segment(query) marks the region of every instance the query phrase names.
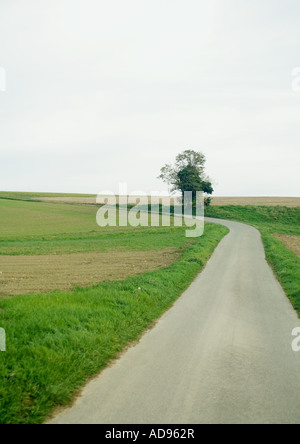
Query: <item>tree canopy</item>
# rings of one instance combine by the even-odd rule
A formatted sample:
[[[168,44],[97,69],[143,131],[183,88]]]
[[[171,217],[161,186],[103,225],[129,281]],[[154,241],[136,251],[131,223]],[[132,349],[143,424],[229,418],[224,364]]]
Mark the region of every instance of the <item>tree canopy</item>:
[[[158,177],[171,186],[171,192],[179,191],[183,194],[187,191],[192,192],[193,202],[194,204],[196,197],[196,192],[202,191],[207,195],[211,195],[214,190],[211,181],[208,176],[205,175],[205,167],[206,159],[203,153],[192,150],[186,150],[176,157],[175,165],[167,164],[161,168],[161,175]],[[210,204],[210,198],[206,197],[206,205]]]

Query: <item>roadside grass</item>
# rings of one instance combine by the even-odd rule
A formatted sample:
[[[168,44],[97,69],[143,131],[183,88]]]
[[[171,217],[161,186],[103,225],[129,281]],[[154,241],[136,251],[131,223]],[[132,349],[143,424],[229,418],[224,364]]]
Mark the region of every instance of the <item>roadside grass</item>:
[[[244,207],[238,206],[226,206],[224,207],[209,207],[206,211],[206,216],[233,220],[246,223],[254,226],[261,232],[262,238],[266,253],[266,257],[289,299],[300,317],[300,260],[298,256],[290,250],[280,241],[273,235],[276,233],[300,236],[300,208],[254,206],[248,206]]]
[[[144,331],[169,308],[190,284],[209,258],[220,241],[228,231],[225,227],[206,223],[204,236],[196,239],[186,239],[184,227],[154,228],[98,228],[95,222],[96,208],[71,205],[26,202],[1,199],[0,204],[1,217],[0,224],[0,251],[9,254],[63,253],[74,251],[108,251],[112,248],[123,248],[128,250],[149,249],[160,249],[171,246],[181,250],[180,259],[168,267],[156,271],[134,276],[123,281],[105,282],[90,288],[77,288],[72,291],[29,295],[0,300],[0,327],[6,330],[6,352],[0,353],[0,424],[41,424],[56,407],[66,405],[71,401],[78,390],[94,375],[106,367],[111,360],[116,358],[128,344],[139,339]]]

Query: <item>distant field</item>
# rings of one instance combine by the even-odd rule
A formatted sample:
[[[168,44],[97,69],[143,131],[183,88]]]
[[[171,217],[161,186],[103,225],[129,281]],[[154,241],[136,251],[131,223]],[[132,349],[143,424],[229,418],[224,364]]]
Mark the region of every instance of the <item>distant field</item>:
[[[23,200],[30,199],[28,200],[43,198],[92,198],[95,196],[92,194],[87,194],[55,193],[33,192],[16,192],[18,191],[6,192],[0,191],[0,198],[15,199],[19,199]]]
[[[300,198],[294,197],[295,198],[267,197],[214,197],[212,200],[212,206],[226,206],[230,205],[251,206],[277,206],[296,207],[300,207]],[[96,205],[96,197],[76,197],[40,197],[39,199],[43,201],[50,202],[76,203],[81,204],[85,204]],[[101,201],[98,200],[98,203],[105,203],[104,199]]]
[[[296,207],[300,207],[300,197],[214,197],[212,201],[212,206],[224,206],[235,205],[242,206],[277,206]]]
[[[294,197],[295,198],[269,197],[214,197],[212,200],[212,206],[226,206],[230,205],[239,206],[277,206],[296,207],[300,207],[300,198]],[[42,201],[49,202],[71,203],[95,205],[96,203],[96,197],[69,197],[71,196],[63,197],[53,197],[49,196],[47,197],[39,197],[38,199]],[[104,197],[102,201],[98,199],[98,203],[105,203]],[[117,200],[118,203],[118,197]]]
[[[296,207],[300,207],[300,197],[213,197],[212,202],[212,206],[226,206],[230,205],[249,206],[277,206]],[[37,200],[46,202],[79,204],[96,205],[96,195],[72,194],[46,193],[16,193],[0,192],[0,197],[20,199],[24,199]],[[98,203],[105,203],[104,197],[102,201],[101,198]]]

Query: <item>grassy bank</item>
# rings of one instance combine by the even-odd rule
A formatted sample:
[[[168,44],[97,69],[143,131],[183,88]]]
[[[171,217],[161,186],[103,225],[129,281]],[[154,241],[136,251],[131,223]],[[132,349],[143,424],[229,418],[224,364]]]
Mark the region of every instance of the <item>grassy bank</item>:
[[[300,208],[252,206],[243,207],[239,206],[227,206],[225,207],[211,207],[206,210],[206,216],[209,217],[221,218],[243,222],[252,225],[258,229],[261,233],[267,259],[274,271],[274,272],[294,307],[300,316],[300,261],[299,257],[283,245],[274,235],[275,233],[287,235],[293,235],[300,236]]]
[[[99,372],[131,342],[138,339],[148,326],[166,311],[189,285],[204,265],[228,229],[220,226],[208,224],[203,237],[191,240],[185,237],[184,227],[124,229],[113,228],[101,229],[95,225],[95,208],[71,205],[25,202],[4,199],[0,201],[2,218],[0,222],[1,231],[0,248],[2,253],[13,255],[26,254],[62,254],[66,252],[91,251],[109,251],[116,248],[129,250],[150,249],[159,251],[165,246],[174,246],[181,251],[180,259],[168,267],[115,282],[105,282],[90,288],[77,288],[68,292],[57,291],[46,294],[35,294],[0,300],[0,326],[6,330],[7,351],[0,354],[0,424],[40,424],[54,408],[69,403],[76,391],[93,375]]]

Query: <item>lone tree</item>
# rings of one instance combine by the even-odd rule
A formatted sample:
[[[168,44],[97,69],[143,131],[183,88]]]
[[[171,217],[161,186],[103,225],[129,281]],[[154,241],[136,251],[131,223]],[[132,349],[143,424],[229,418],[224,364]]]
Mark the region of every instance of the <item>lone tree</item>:
[[[181,191],[183,195],[186,190],[192,192],[192,202],[188,203],[195,205],[196,201],[196,192],[203,191],[206,195],[210,195],[214,192],[210,179],[204,174],[206,159],[203,153],[192,150],[185,150],[184,152],[178,155],[174,166],[167,164],[161,169],[161,173],[158,178],[162,180],[172,187],[170,192]],[[205,199],[205,205],[209,206],[211,202],[211,197],[206,196]]]

